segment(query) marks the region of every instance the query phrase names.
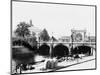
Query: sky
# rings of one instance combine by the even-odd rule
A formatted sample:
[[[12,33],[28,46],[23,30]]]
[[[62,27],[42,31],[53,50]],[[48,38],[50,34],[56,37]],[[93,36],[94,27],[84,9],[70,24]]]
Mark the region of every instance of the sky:
[[[21,2],[17,2],[13,1],[12,6],[12,30],[14,31],[19,23],[22,22],[24,22],[29,23],[31,19],[34,26],[40,28],[38,29],[42,29],[46,28],[50,36],[54,35],[57,39],[58,38],[62,36],[70,36],[71,34],[71,29],[80,30],[87,30],[87,33],[85,34],[93,36],[95,35],[95,7],[85,6],[68,5],[52,4],[37,3]]]

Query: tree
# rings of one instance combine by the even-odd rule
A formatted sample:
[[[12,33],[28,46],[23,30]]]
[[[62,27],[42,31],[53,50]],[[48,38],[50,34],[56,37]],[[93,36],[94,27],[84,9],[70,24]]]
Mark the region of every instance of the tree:
[[[17,34],[17,36],[24,37],[31,34],[30,33],[30,32],[28,28],[30,27],[30,25],[25,23],[26,22],[19,22],[21,23],[17,25],[17,29],[15,30],[15,34]]]
[[[57,39],[53,36],[51,37],[53,41],[57,41]]]
[[[50,37],[46,29],[44,29],[40,34],[40,39],[44,41],[49,41]]]

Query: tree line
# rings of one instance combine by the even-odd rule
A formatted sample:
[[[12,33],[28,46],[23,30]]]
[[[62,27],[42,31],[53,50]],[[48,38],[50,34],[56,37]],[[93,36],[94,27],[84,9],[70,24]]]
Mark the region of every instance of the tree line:
[[[27,41],[30,45],[34,46],[34,44],[36,44],[37,41],[37,39],[39,39],[40,42],[42,40],[42,41],[49,41],[52,38],[54,41],[57,41],[57,39],[54,36],[50,37],[47,30],[45,28],[39,33],[39,37],[38,38],[36,37],[36,32],[33,31],[32,34],[31,33],[30,29],[28,29],[33,26],[25,22],[21,22],[17,26],[16,30],[14,31],[14,34],[15,34],[16,38],[13,37],[12,35],[12,38],[13,40],[12,40],[13,44],[16,43],[15,41],[17,41],[17,44],[19,40],[21,41],[21,40],[24,40]],[[19,42],[19,44],[22,44]],[[18,39],[16,40],[17,37]],[[19,38],[18,37],[19,37]]]
[[[14,33],[18,36],[23,38],[27,37],[31,35],[30,32],[29,27],[33,27],[32,26],[24,22],[20,22],[17,26],[17,28]],[[42,39],[41,40],[45,41],[49,41],[50,39],[50,37],[47,30],[45,29],[44,29],[40,32],[40,36],[38,36]],[[35,35],[37,34],[34,32],[32,33],[33,37],[37,37]]]

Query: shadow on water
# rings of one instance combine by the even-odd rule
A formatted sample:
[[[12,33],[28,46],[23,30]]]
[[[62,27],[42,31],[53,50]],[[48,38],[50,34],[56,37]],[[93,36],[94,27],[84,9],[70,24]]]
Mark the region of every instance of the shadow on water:
[[[87,46],[83,46],[85,45],[81,46],[78,46],[76,47],[72,50],[71,51],[72,54],[86,54],[91,55],[91,47]]]
[[[38,51],[39,55],[47,56],[51,55],[49,54],[50,48],[47,44],[44,43],[44,44],[39,47]]]
[[[25,67],[26,67],[26,65],[31,65],[31,64],[35,64],[35,60],[34,59],[36,54],[36,51],[37,50],[35,46],[33,47],[27,42],[22,40],[18,40],[13,42],[15,45],[12,47],[12,60],[14,60],[16,62],[16,67],[18,67],[21,66],[21,63],[23,66],[22,67],[24,67],[25,64]],[[16,42],[18,42],[16,43]],[[16,69],[17,70],[17,68]],[[20,43],[20,44],[19,44]],[[25,69],[25,68],[24,69]]]
[[[56,57],[60,58],[66,56],[68,56],[69,52],[69,51],[68,47],[63,45],[64,44],[58,44],[58,45],[54,47],[53,52],[53,56]]]
[[[29,63],[34,62],[34,52],[29,50],[29,49],[24,47],[21,47],[17,48],[13,48],[12,53],[12,59],[16,61],[18,65],[19,64],[25,64]]]

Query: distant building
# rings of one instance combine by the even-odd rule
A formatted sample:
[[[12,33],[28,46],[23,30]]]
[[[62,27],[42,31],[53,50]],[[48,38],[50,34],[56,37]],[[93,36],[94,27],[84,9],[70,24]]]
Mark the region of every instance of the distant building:
[[[30,23],[31,27],[29,27],[30,32],[31,36],[35,35],[37,39],[38,42],[40,34],[40,33],[42,30],[36,27],[32,24],[32,20],[30,20]]]
[[[96,37],[94,36],[88,36],[89,43],[90,42],[96,42]]]
[[[59,38],[59,41],[64,42],[70,42],[71,41],[71,37],[69,36],[61,36],[63,37]]]
[[[36,33],[37,36],[42,30],[36,27],[32,24],[32,20],[30,20],[30,24],[31,26],[30,28],[29,26],[30,34],[33,34],[33,32]]]
[[[72,33],[71,36],[63,36],[59,38],[59,41],[64,42],[71,42],[73,39],[73,42],[96,42],[96,37],[94,36],[86,36],[86,30],[71,30]]]

